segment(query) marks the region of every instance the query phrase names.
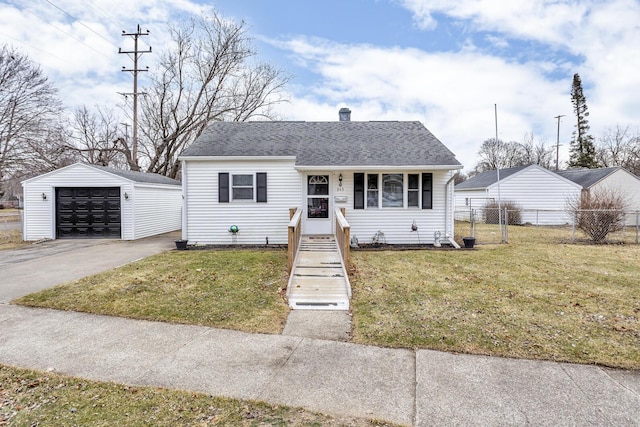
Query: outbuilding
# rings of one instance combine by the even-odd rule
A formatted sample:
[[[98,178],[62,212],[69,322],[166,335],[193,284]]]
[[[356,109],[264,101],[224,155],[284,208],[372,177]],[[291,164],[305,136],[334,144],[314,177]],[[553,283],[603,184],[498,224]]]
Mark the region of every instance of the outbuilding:
[[[77,163],[72,165],[23,181],[24,207],[23,237],[25,241],[45,239],[80,239],[103,238],[133,240],[181,229],[182,190],[180,181],[156,174],[122,170],[83,163]]]
[[[566,211],[567,199],[580,195],[581,186],[569,179],[538,165],[529,165],[503,169],[499,171],[493,170],[483,172],[455,186],[456,214],[457,218],[469,218],[468,211],[485,209],[489,205],[494,205],[497,201],[514,203],[521,210],[521,222],[537,225],[559,225],[569,223],[571,218]]]

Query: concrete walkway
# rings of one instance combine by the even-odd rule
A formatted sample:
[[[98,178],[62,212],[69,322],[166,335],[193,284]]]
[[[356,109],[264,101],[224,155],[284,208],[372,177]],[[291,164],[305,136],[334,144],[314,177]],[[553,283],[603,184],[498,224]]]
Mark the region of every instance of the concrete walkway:
[[[591,366],[461,355],[424,350],[414,351],[363,346],[335,340],[308,338],[304,328],[315,323],[311,318],[294,318],[283,335],[263,335],[193,326],[170,324],[14,306],[5,303],[13,296],[45,285],[50,286],[56,279],[46,275],[28,275],[23,270],[20,276],[0,280],[0,363],[125,384],[160,386],[303,407],[328,414],[377,418],[407,425],[525,425],[640,426],[640,372],[607,369]],[[162,246],[144,242],[136,249],[114,242],[66,252],[67,258],[74,259],[88,251],[116,250],[123,259],[125,251],[133,259],[141,253],[162,250]],[[19,265],[37,268],[36,258],[9,265],[16,273]],[[103,261],[85,257],[87,271],[98,269]],[[344,319],[336,319],[337,324],[344,326]]]

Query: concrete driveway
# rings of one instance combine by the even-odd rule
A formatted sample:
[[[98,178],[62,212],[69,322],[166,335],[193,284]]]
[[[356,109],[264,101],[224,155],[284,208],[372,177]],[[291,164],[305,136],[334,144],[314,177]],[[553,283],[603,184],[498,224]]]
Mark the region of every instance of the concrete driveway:
[[[57,240],[29,245],[19,249],[0,251],[0,304],[9,302],[24,295],[103,271],[152,255],[176,248],[174,240],[181,238],[178,231],[133,241],[99,239]]]

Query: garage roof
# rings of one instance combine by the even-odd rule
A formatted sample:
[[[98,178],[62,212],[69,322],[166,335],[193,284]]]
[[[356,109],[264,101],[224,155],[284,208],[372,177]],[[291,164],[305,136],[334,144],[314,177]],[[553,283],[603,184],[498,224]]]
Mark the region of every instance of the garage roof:
[[[83,163],[84,165],[116,175],[135,182],[144,183],[149,183],[171,185],[181,185],[180,181],[155,173],[149,173],[118,169],[104,166]]]

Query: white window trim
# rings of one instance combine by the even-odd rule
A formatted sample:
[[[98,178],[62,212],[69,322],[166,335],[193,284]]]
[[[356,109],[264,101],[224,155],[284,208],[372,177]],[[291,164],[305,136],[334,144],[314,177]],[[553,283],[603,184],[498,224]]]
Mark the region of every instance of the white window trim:
[[[256,177],[256,173],[230,173],[230,181],[229,185],[230,197],[230,202],[237,203],[249,203],[256,202],[257,192]],[[252,176],[252,186],[237,186],[233,185],[235,175],[236,176]],[[245,188],[252,188],[252,199],[244,198],[236,199],[234,196],[234,189],[238,189]]]
[[[404,209],[421,210],[422,202],[422,172],[379,172],[377,173],[365,173],[365,198],[364,209],[373,209],[396,210]],[[382,200],[383,186],[382,177],[387,174],[398,175],[403,175],[403,207],[386,207],[382,205]],[[368,175],[374,175],[378,176],[378,204],[374,207],[368,206]],[[408,206],[409,182],[408,175],[418,175],[418,188],[412,190],[418,192],[418,206]]]

